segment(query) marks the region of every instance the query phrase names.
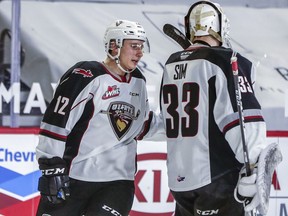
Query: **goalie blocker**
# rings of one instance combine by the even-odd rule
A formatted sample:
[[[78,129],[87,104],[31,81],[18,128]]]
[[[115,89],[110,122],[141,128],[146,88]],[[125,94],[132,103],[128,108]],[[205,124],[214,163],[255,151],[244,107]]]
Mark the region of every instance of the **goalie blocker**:
[[[47,198],[47,201],[52,203],[53,204],[59,204],[63,202],[66,198],[70,196],[69,187],[69,178],[66,163],[62,158],[58,157],[54,157],[50,159],[46,158],[39,158],[38,162],[39,164],[39,169],[41,170],[42,174],[43,175],[39,178],[38,189],[42,195],[40,196]]]
[[[252,201],[247,205],[245,205],[245,211],[251,211],[256,208],[261,215],[266,215],[268,210],[269,204],[270,191],[272,182],[272,178],[274,171],[279,163],[282,161],[282,156],[281,152],[277,143],[272,143],[262,150],[259,157],[258,162],[254,167],[252,175],[248,176],[244,176],[242,171],[239,175],[239,180],[234,194],[235,198],[238,202],[245,203],[246,198],[251,198],[252,196]]]

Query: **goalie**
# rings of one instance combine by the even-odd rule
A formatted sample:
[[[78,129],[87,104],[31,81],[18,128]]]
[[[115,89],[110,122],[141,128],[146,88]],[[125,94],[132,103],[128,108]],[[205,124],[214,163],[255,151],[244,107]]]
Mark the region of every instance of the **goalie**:
[[[238,53],[237,56],[239,68],[239,82],[244,110],[238,113],[238,100],[236,96],[235,86],[231,65],[231,57],[234,52],[231,48],[228,35],[230,23],[219,4],[208,1],[198,1],[191,6],[185,18],[185,29],[186,37],[193,43],[187,49],[172,53],[165,64],[160,93],[160,116],[151,115],[138,139],[148,139],[153,140],[154,134],[165,133],[167,140],[168,185],[176,201],[175,216],[215,215],[222,216],[244,216],[245,212],[249,212],[256,208],[263,214],[267,213],[272,173],[281,159],[281,154],[276,144],[268,145],[266,138],[266,125],[262,115],[261,108],[254,93],[253,86],[255,79],[255,73],[253,63]],[[253,164],[251,176],[246,176],[243,153],[246,149],[242,147],[247,145],[251,165]],[[242,112],[245,120],[246,145],[242,145],[241,126],[240,122]],[[162,127],[166,131],[161,131]]]

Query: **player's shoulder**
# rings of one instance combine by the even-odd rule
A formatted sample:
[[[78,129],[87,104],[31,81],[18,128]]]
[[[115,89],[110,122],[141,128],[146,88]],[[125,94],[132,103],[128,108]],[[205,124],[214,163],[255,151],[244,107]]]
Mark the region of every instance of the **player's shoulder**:
[[[68,70],[62,77],[61,79],[63,80],[67,78],[69,76],[70,78],[74,77],[77,79],[93,79],[100,75],[104,74],[106,73],[104,68],[102,64],[100,62],[94,61],[80,61],[75,64],[70,68]]]
[[[200,57],[213,63],[216,62],[230,62],[231,56],[232,58],[233,51],[229,48],[217,46],[215,47],[207,47],[199,49],[197,53]]]
[[[95,78],[104,74],[106,74],[106,72],[102,64],[96,61],[80,61],[82,62],[78,62],[68,69],[63,75],[60,79],[59,82],[58,89],[61,89],[61,91],[66,91],[66,89],[71,89],[72,87],[75,92],[77,88],[79,92],[80,91],[92,82]]]
[[[221,47],[211,47],[208,52],[210,52],[210,54],[209,56],[211,59],[216,58],[218,60],[225,60],[230,62],[233,54],[233,50],[231,48]],[[238,52],[236,50],[237,56],[238,63],[239,62],[243,63],[245,62],[247,64],[251,64],[251,61],[242,55]]]
[[[224,62],[231,58],[232,52],[232,50],[230,49],[225,48],[221,47],[211,47],[200,45],[195,45],[193,46],[192,46],[187,49],[176,52],[170,55],[170,56],[166,62],[166,64],[169,64],[174,62],[194,60],[206,60],[212,62],[216,61],[217,62],[221,61]]]
[[[146,81],[146,79],[141,70],[137,67],[136,68],[131,74],[132,77],[139,79],[142,79],[145,83]]]
[[[166,63],[167,64],[174,62],[190,60],[205,60],[209,62],[217,65],[222,64],[226,65],[230,65],[231,58],[234,51],[230,48],[222,47],[209,47],[203,46],[203,47],[188,49],[177,52],[171,54]],[[248,59],[241,55],[241,54],[237,53],[238,62],[243,65],[250,65],[251,63]]]
[[[210,62],[222,69],[222,71],[227,71],[225,72],[231,73],[229,72],[231,69],[231,58],[233,54],[233,50],[231,48],[221,47],[212,47],[206,52],[210,53],[204,58]],[[240,68],[239,67],[240,72],[242,70],[250,71],[252,66],[252,62],[248,59],[237,52],[237,61]]]

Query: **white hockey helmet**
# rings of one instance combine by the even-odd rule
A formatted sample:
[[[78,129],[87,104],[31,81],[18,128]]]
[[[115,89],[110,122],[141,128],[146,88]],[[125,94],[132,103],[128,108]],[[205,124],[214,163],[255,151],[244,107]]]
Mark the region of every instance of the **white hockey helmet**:
[[[184,19],[185,19],[185,29],[186,37],[193,42],[194,36],[200,36],[211,35],[219,41],[221,45],[225,43],[229,44],[229,35],[230,23],[219,4],[212,2],[208,0],[203,0],[195,3],[191,6],[187,14]]]
[[[150,52],[150,47],[149,42],[144,29],[139,23],[126,20],[116,20],[107,28],[104,37],[105,52],[109,55],[110,55],[109,50],[110,44],[111,42],[115,42],[117,47],[120,48],[123,46],[123,41],[124,39],[128,39],[139,40],[144,41],[143,46],[143,52],[148,53]]]

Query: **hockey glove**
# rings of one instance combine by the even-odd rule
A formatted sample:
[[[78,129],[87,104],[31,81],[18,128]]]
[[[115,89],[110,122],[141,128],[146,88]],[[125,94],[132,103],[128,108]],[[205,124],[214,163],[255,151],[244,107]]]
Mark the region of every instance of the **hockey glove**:
[[[40,192],[42,196],[46,197],[48,201],[54,204],[59,204],[63,202],[66,198],[70,196],[69,185],[69,179],[67,167],[65,161],[59,157],[54,157],[50,159],[46,158],[39,158],[38,162],[39,164],[39,168],[42,172],[42,176],[39,178],[38,189]]]
[[[239,174],[239,179],[236,187],[234,191],[234,196],[237,201],[244,204],[244,210],[247,212],[251,211],[257,207],[260,203],[259,194],[258,196],[257,190],[257,186],[256,182],[257,178],[257,165],[255,165],[250,176],[246,176],[246,171],[245,167],[242,168]]]

